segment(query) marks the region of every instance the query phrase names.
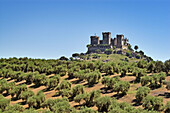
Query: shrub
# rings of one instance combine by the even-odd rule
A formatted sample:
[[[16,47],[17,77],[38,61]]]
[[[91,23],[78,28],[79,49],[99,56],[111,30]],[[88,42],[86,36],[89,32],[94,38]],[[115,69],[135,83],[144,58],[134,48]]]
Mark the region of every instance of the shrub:
[[[97,71],[93,72],[91,72],[86,74],[86,78],[88,82],[89,86],[93,86],[94,84],[98,83],[100,78],[101,78],[101,73]]]
[[[146,87],[141,87],[139,88],[138,89],[136,95],[136,99],[139,104],[143,99],[145,97],[150,93],[150,88]]]
[[[118,77],[111,78],[106,76],[102,78],[102,84],[104,84],[107,89],[112,89],[116,83],[120,81],[120,78]]]
[[[108,112],[110,110],[112,102],[113,101],[111,97],[107,96],[103,96],[99,98],[96,100],[96,105],[98,109],[99,112]]]
[[[16,112],[23,112],[25,109],[23,106],[18,104],[13,104],[15,105],[11,105],[7,106],[6,110],[4,111],[8,111],[6,112],[11,113],[15,111]]]
[[[73,87],[72,90],[72,98],[76,97],[77,95],[82,94],[85,92],[84,89],[85,88],[81,85],[77,85]]]
[[[121,81],[117,82],[114,86],[114,91],[118,92],[117,93],[118,95],[121,90],[122,94],[126,94],[128,91],[130,87],[130,83],[126,81]]]
[[[142,106],[146,109],[150,110],[153,109],[151,110],[162,111],[164,109],[163,100],[162,98],[151,96],[146,96],[143,100],[143,102]]]
[[[170,82],[167,82],[166,89],[169,90],[170,90]]]
[[[85,102],[86,105],[89,106],[93,106],[95,103],[96,99],[97,99],[101,96],[100,91],[101,90],[96,90],[95,92],[95,90],[91,92],[86,94],[84,98]]]
[[[4,98],[4,96],[0,94],[0,108],[3,112],[10,103],[10,99],[8,99]]]
[[[165,113],[170,113],[170,101],[168,101],[165,107]]]
[[[55,75],[57,76],[53,76],[52,78],[47,79],[47,81],[46,85],[48,88],[49,89],[53,89],[58,86],[58,85],[60,81],[60,76],[59,75]]]
[[[33,96],[34,94],[34,92],[30,90],[26,91],[25,91],[21,93],[20,97],[22,100],[26,100],[26,102],[28,98]]]
[[[167,75],[170,69],[170,59],[168,60],[166,60],[164,64],[165,68],[165,73],[166,71]]]

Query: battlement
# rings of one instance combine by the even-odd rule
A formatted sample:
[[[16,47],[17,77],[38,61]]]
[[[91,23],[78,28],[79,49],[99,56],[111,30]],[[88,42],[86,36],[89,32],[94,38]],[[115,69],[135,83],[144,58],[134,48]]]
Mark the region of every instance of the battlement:
[[[102,34],[111,34],[111,32],[102,32]]]

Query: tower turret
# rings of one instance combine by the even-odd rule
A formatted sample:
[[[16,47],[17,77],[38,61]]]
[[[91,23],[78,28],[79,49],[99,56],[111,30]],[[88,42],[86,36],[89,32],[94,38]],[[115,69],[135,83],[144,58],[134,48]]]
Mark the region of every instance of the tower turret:
[[[97,36],[92,36],[90,37],[91,39],[91,45],[95,45],[99,44],[99,37]]]
[[[120,35],[115,36],[117,37],[117,47],[120,48],[124,45],[123,41],[124,39],[124,35],[122,34]]]
[[[110,46],[111,42],[111,32],[102,32],[103,38],[103,44],[109,44]]]

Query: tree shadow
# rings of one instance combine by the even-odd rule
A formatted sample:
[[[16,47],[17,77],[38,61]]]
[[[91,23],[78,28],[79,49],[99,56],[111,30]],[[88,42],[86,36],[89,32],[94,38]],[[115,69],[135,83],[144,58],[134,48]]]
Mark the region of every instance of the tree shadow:
[[[57,92],[51,97],[56,97],[60,96],[59,92]]]
[[[124,96],[126,95],[122,93],[120,94],[115,94],[112,96],[110,97],[116,97],[114,98],[119,99],[123,97]]]
[[[53,90],[55,89],[50,88],[46,88],[41,91],[46,92]]]
[[[103,87],[101,88],[100,89],[102,94],[108,94],[113,92],[113,90]]]
[[[133,106],[138,106],[142,105],[142,103],[138,103],[136,99],[133,99],[132,102],[133,104],[134,102]]]
[[[70,83],[76,84],[83,83],[86,81],[80,80],[75,80]]]
[[[84,102],[83,104],[75,105],[73,106],[77,109],[79,109],[83,106],[85,106]]]
[[[103,74],[102,77],[111,75],[109,74]]]
[[[30,86],[30,88],[39,88],[41,86],[39,85],[34,85]]]
[[[17,103],[21,105],[26,105],[26,101],[22,101],[22,102]]]
[[[170,93],[168,92],[163,93],[165,94],[158,94],[158,96],[164,96],[166,98],[170,98]]]
[[[14,97],[10,99],[12,100],[10,101],[15,101],[20,100],[15,97]]]
[[[5,93],[1,94],[5,97],[10,95],[11,94]]]

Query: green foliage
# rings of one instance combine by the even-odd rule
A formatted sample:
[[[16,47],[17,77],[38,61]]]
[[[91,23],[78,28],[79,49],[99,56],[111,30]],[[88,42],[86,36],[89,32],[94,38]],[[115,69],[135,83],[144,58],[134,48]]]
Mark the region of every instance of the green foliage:
[[[154,62],[150,62],[149,64],[148,62],[147,70],[151,73],[153,73],[155,68],[155,63]]]
[[[121,77],[127,76],[126,75],[126,74],[128,71],[128,67],[127,66],[123,66],[121,69]]]
[[[148,85],[151,81],[152,83],[152,77],[148,76],[145,76],[141,78],[141,85],[144,86]]]
[[[45,104],[44,105],[45,107],[50,109],[50,111],[57,113],[70,113],[71,109],[70,105],[67,99],[65,98],[61,98],[63,99],[49,99],[43,103]]]
[[[36,107],[37,106],[36,97],[37,96],[31,96],[33,97],[29,97],[27,101],[27,103],[30,109],[31,108]]]
[[[167,82],[167,84],[166,89],[169,90],[170,90],[170,82]]]
[[[143,103],[142,106],[146,109],[151,110],[162,111],[164,108],[163,102],[163,98],[161,98],[153,96],[147,96],[143,99]]]
[[[118,77],[111,78],[106,76],[105,75],[102,79],[102,84],[104,84],[107,89],[112,89],[116,83],[120,81],[120,78]]]
[[[99,71],[96,71],[88,73],[84,76],[86,76],[86,80],[88,81],[89,86],[93,86],[94,84],[98,83],[100,78],[101,78],[101,73]]]
[[[170,113],[170,101],[168,101],[165,107],[165,113]]]
[[[83,93],[81,97],[78,98],[81,100],[80,98],[83,97],[85,97],[82,99],[84,99],[86,107],[87,106],[93,106],[95,103],[96,99],[97,99],[101,96],[100,91],[101,90],[93,90],[92,92],[84,94],[83,96]]]
[[[77,95],[82,94],[85,92],[84,89],[85,88],[81,85],[77,85],[73,87],[72,90],[72,98],[76,97]]]
[[[21,93],[20,97],[22,100],[26,100],[26,102],[28,98],[34,96],[34,92],[30,90],[26,91],[25,91]]]
[[[98,113],[98,112],[90,108],[86,107],[85,108],[81,108],[79,112],[80,113]]]
[[[29,105],[29,109],[31,106],[31,108],[35,107],[33,108],[40,108],[43,104],[43,103],[46,99],[45,94],[41,91],[40,91],[36,94],[38,95],[35,95],[31,97],[30,96],[27,100],[27,104]]]
[[[156,61],[155,64],[155,72],[158,73],[162,71],[164,71],[165,67],[162,61]]]
[[[58,90],[60,95],[62,95],[62,97],[69,97],[71,94],[71,90],[70,92],[71,87],[71,83],[67,80],[63,80],[57,88],[56,86],[56,90]]]
[[[138,67],[141,68],[146,68],[147,66],[147,61],[143,60],[140,60],[137,64]]]
[[[20,99],[20,97],[21,93],[27,91],[28,89],[26,85],[27,84],[22,84],[24,85],[20,85],[13,88],[10,92],[11,96],[14,97],[12,96],[16,95],[16,99]]]
[[[114,86],[114,91],[118,92],[116,93],[119,94],[119,92],[122,92],[122,94],[126,94],[128,91],[130,87],[130,83],[126,81],[121,81],[117,82]]]
[[[6,108],[10,103],[10,99],[7,99],[3,97],[4,96],[0,94],[0,110],[4,111]]]
[[[134,68],[133,72],[132,73],[135,77],[136,75],[136,81],[139,82],[140,82],[141,77],[148,75],[146,73],[146,69]]]
[[[111,49],[105,49],[104,53],[105,51],[105,55],[106,53],[108,55],[113,53],[113,49],[109,48]]]
[[[76,72],[73,74],[75,78],[77,78],[81,81],[85,79],[86,78],[85,74],[85,70],[81,70],[77,72]]]
[[[58,75],[56,75],[48,79],[47,80],[46,85],[48,88],[49,89],[53,89],[58,86],[58,85],[60,81],[60,76]]]
[[[126,56],[130,56],[131,54],[130,50],[129,52],[128,50],[126,53]]]
[[[139,104],[143,99],[145,97],[150,93],[150,88],[143,86],[145,87],[139,87],[136,94],[136,99]]]
[[[141,55],[139,54],[135,56],[137,57],[135,58],[140,59],[141,57]]]
[[[155,74],[151,76],[148,76],[142,77],[141,81],[141,85],[143,86],[148,85],[150,87],[155,89],[156,88],[163,85],[163,79],[164,81],[166,77],[165,73],[161,72],[160,74]]]
[[[101,70],[105,73],[109,75],[114,74],[114,69],[112,65],[108,63],[104,64],[101,68]]]
[[[33,81],[36,86],[38,86],[45,85],[47,81],[47,76],[43,74],[43,75],[38,74],[36,75],[35,76],[34,81]]]
[[[164,64],[165,68],[165,73],[166,71],[167,75],[170,70],[170,59],[168,60],[166,60]]]
[[[113,102],[112,98],[108,96],[103,96],[99,98],[96,100],[96,105],[98,109],[99,112],[108,112],[110,110],[112,102]]]
[[[81,94],[77,95],[74,99],[74,101],[80,104],[81,101],[85,98],[86,94],[82,93],[84,94]]]
[[[11,105],[7,106],[6,110],[4,110],[8,113],[11,113],[15,111],[16,112],[22,112],[26,109],[21,105],[17,104],[13,104],[15,105]]]
[[[0,93],[4,93],[2,92],[6,91],[6,94],[9,94],[11,89],[13,88],[14,85],[15,87],[15,82],[12,82],[8,83],[6,79],[1,79],[0,82]]]

